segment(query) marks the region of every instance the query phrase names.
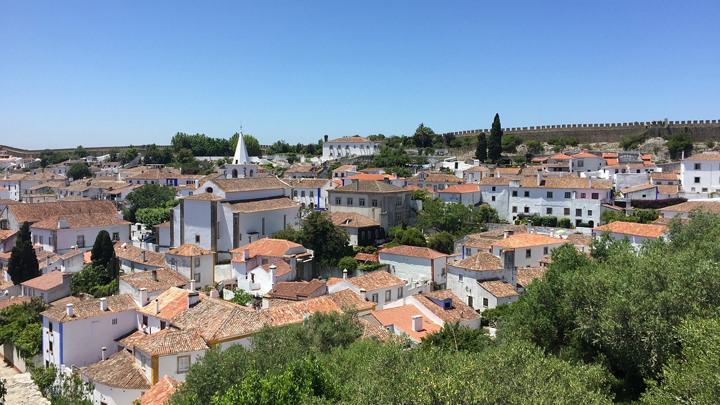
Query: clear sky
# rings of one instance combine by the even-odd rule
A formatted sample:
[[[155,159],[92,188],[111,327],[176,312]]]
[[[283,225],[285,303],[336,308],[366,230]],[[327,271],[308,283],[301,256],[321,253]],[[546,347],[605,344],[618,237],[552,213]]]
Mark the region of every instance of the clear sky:
[[[494,114],[499,112],[503,127],[554,124],[671,120],[720,119],[720,1],[434,1],[220,1],[0,0],[0,144],[31,148],[167,143],[176,132],[201,133],[214,137],[229,137],[241,127],[266,145],[282,138],[293,144],[315,142],[327,133],[330,137],[359,134],[411,135],[421,121],[438,133],[490,127]]]

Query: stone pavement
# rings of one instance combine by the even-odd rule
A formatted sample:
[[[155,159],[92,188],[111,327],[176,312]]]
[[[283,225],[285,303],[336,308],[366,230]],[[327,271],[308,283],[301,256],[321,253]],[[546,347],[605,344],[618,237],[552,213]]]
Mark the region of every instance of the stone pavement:
[[[32,381],[29,373],[19,373],[4,362],[0,366],[0,378],[6,379],[6,387],[8,391],[5,400],[2,404],[7,405],[28,405],[32,404],[43,405],[49,405],[49,401],[43,398]]]

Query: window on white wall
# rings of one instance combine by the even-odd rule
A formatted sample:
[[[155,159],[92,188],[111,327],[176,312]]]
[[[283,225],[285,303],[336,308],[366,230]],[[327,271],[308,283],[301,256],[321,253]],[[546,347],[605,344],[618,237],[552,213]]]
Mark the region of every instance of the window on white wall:
[[[177,361],[177,372],[180,373],[185,373],[189,370],[190,364],[190,357],[189,355],[187,356],[178,356]]]
[[[389,302],[391,299],[391,290],[387,290],[385,293],[385,302]]]
[[[193,275],[193,279],[197,282],[195,283],[200,283],[201,279],[201,275],[200,273],[196,273]]]
[[[85,246],[85,240],[84,235],[78,235],[77,238],[77,244],[78,248],[84,248]]]
[[[403,297],[403,292],[404,294],[403,287],[399,287],[398,290],[397,295],[398,299]]]
[[[194,266],[196,267],[200,266],[200,257],[195,257],[194,260]]]

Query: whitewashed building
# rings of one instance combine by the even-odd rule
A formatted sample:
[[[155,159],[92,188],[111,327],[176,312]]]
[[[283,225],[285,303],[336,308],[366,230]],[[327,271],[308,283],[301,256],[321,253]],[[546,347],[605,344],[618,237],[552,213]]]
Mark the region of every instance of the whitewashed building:
[[[500,304],[513,302],[519,296],[515,290],[517,285],[517,270],[515,264],[515,251],[507,248],[500,257],[487,252],[482,252],[458,261],[447,264],[447,288],[460,298],[468,305],[476,310],[482,311],[488,308],[493,308]]]
[[[403,245],[380,250],[378,253],[379,262],[385,264],[389,264],[389,271],[397,277],[411,283],[419,281],[423,283],[427,282],[431,282],[439,286],[439,288],[444,288],[446,281],[445,273],[448,255],[426,247],[407,246]]]
[[[539,261],[551,253],[553,249],[563,245],[567,242],[562,239],[549,236],[531,233],[520,233],[509,236],[492,243],[492,254],[499,257],[502,255],[505,250],[514,249],[514,263],[516,267],[535,267],[539,266]]]
[[[373,272],[350,278],[346,278],[346,272],[344,278],[332,278],[328,280],[328,293],[333,294],[347,289],[351,290],[357,294],[362,298],[374,304],[376,309],[382,309],[384,304],[392,302],[402,298],[406,296],[426,292],[431,289],[431,285],[419,282],[409,283],[382,270],[378,270]]]
[[[707,193],[720,191],[720,153],[701,153],[685,158],[681,161],[680,177],[683,189],[685,193]]]
[[[369,140],[359,136],[353,136],[351,137],[343,137],[328,141],[323,143],[323,160],[329,160],[338,159],[343,157],[375,155],[379,154],[382,142]]]
[[[168,250],[165,254],[165,266],[188,280],[194,280],[195,284],[198,288],[214,284],[215,262],[215,257],[214,252],[199,247],[192,244],[184,244],[178,247]]]
[[[328,191],[329,197],[329,207],[330,211],[354,212],[363,215],[379,222],[382,228],[387,232],[389,228],[403,223],[410,224],[414,221],[414,215],[410,207],[412,191],[380,181],[358,180],[348,185]]]
[[[285,178],[284,182],[290,186],[291,190],[292,200],[300,205],[301,208],[305,208],[325,210],[328,208],[328,191],[338,187],[337,183],[329,179],[294,178],[290,179]]]

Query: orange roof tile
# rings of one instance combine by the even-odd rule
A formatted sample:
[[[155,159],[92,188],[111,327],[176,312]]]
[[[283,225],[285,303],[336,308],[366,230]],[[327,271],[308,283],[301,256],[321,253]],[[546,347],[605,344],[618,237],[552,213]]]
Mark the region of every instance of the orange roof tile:
[[[400,245],[380,250],[379,253],[391,254],[405,256],[415,257],[427,259],[434,259],[443,257],[447,256],[446,254],[436,251],[430,248],[404,245]]]
[[[678,194],[679,190],[677,185],[658,185],[657,188],[658,194],[667,195],[671,195]]]
[[[144,335],[141,339],[137,339],[134,343],[134,346],[151,356],[159,356],[205,350],[209,348],[208,344],[196,329],[178,330],[165,329],[152,334]]]
[[[517,267],[517,285],[523,287],[527,287],[533,280],[538,279],[542,279],[547,270],[547,267]]]
[[[596,158],[600,159],[600,157],[591,153],[585,151],[583,152],[572,156],[573,159],[578,158]]]
[[[144,390],[150,388],[151,386],[143,371],[136,365],[134,356],[126,350],[120,350],[119,352],[111,356],[107,360],[97,362],[81,370],[81,373],[96,384],[100,384],[115,388]]]
[[[388,327],[392,325],[404,332],[414,340],[420,342],[424,336],[440,331],[442,327],[429,320],[427,316],[426,318],[419,309],[413,305],[404,305],[402,306],[374,311],[371,313],[384,327]],[[423,316],[422,320],[422,325],[423,329],[419,331],[413,331],[412,325],[413,323],[413,316]]]
[[[593,228],[594,231],[608,231],[613,233],[617,233],[629,235],[640,236],[650,238],[658,238],[668,231],[667,226],[647,224],[616,221],[599,227]]]
[[[353,143],[374,142],[359,136],[353,136],[351,137],[343,137],[339,138],[326,142],[326,144],[329,143],[338,143],[343,142]]]
[[[189,280],[177,273],[167,268],[160,268],[162,269],[144,271],[120,276],[120,279],[127,283],[135,289],[146,288],[148,293],[167,289],[171,287],[176,287],[180,288],[190,283]]]
[[[559,244],[565,243],[562,239],[538,234],[525,233],[523,234],[516,234],[512,235],[507,238],[501,239],[494,243],[493,246],[497,246],[505,248],[521,248],[546,245]]]
[[[345,178],[351,180],[371,180],[375,181],[392,180],[396,180],[398,176],[394,176],[390,174],[358,174],[353,176]]]
[[[77,302],[72,302],[74,306],[73,311],[73,317],[67,317],[66,305],[52,305],[51,308],[41,313],[41,315],[49,318],[58,322],[67,322],[90,318],[107,314],[118,313],[128,311],[136,311],[137,305],[130,295],[116,295],[105,297],[107,307],[107,311],[102,311],[100,304],[100,298],[81,300]]]
[[[354,259],[360,262],[378,262],[379,260],[377,255],[373,254],[358,252],[354,257]]]
[[[490,281],[479,283],[481,287],[497,298],[502,298],[515,296],[519,295],[513,286],[507,283],[497,280],[495,281]]]
[[[358,276],[350,278],[347,281],[360,289],[365,289],[366,291],[370,291],[397,286],[406,284],[403,280],[392,275],[386,271],[382,270],[378,270]]]
[[[249,249],[249,257],[252,258],[259,255],[273,257],[284,257],[288,251],[293,248],[302,247],[302,245],[287,240],[281,239],[263,238],[249,244],[242,246],[231,251],[232,254],[239,254],[233,261],[242,261],[242,252]]]
[[[273,290],[268,293],[271,296],[275,298],[283,298],[295,300],[304,297],[306,298],[317,291],[319,289],[326,291],[326,284],[320,280],[314,279],[309,282],[308,281],[286,282],[278,282],[273,286]]]
[[[688,213],[696,209],[702,210],[717,214],[720,214],[720,202],[710,201],[688,201],[686,202],[670,206],[660,209],[662,211]]]
[[[448,265],[466,270],[477,271],[491,271],[502,270],[503,267],[499,258],[488,252],[480,252],[476,254],[459,261],[449,263]]]
[[[682,160],[686,161],[716,161],[720,160],[720,153],[710,152],[705,152],[707,153],[703,153],[692,155]]]
[[[71,274],[62,272],[58,270],[54,270],[49,273],[39,276],[21,283],[21,285],[27,287],[39,290],[45,291],[61,286],[63,283],[63,277],[71,277]]]
[[[184,244],[180,246],[169,250],[164,253],[166,254],[180,256],[186,256],[190,257],[206,255],[210,255],[215,253],[209,250],[206,250],[193,244]]]
[[[414,297],[430,311],[444,321],[452,323],[480,318],[480,315],[471,307],[464,302],[450,290],[444,289],[416,295]],[[449,308],[445,308],[442,304],[449,300],[451,304]]]
[[[613,166],[618,165],[619,162],[618,159],[611,159],[609,158],[604,160],[606,160],[606,166]]]
[[[269,274],[271,266],[275,266],[275,272],[276,278],[287,274],[291,272],[292,270],[291,266],[286,262],[282,260],[278,260],[270,263],[263,264],[259,266]]]
[[[561,153],[559,154],[558,154],[548,157],[548,160],[567,160],[571,159],[571,157],[567,155]]]
[[[453,185],[446,188],[444,190],[440,190],[439,193],[444,193],[463,194],[467,193],[480,192],[478,184],[460,184],[458,185]]]
[[[369,217],[354,212],[335,211],[327,213],[333,223],[338,226],[353,228],[380,226],[380,222]]]
[[[176,388],[180,383],[166,375],[161,379],[148,391],[138,399],[140,405],[165,405],[169,403],[170,396],[175,392]]]
[[[154,301],[138,310],[139,313],[152,316],[163,319],[169,319],[179,314],[188,309],[188,298],[189,290],[182,289],[175,287],[171,287],[154,298],[158,301],[159,311],[156,315],[154,311],[155,309]],[[206,297],[200,293],[199,298],[201,301]]]

